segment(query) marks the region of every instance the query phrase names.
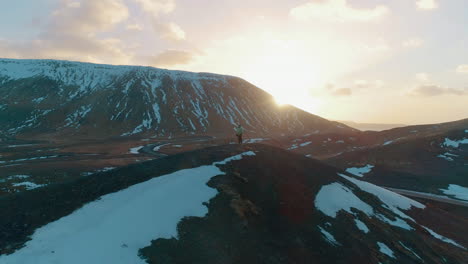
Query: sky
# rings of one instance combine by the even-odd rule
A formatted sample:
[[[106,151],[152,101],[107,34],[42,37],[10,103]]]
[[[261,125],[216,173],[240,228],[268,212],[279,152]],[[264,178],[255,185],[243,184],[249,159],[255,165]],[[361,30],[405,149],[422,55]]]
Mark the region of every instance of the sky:
[[[0,10],[0,58],[59,59],[121,65],[142,65],[170,69],[216,73],[239,76],[273,95],[279,104],[290,104],[327,119],[372,123],[418,124],[443,122],[468,118],[468,7],[466,0],[273,0],[34,0],[17,0],[2,2]]]

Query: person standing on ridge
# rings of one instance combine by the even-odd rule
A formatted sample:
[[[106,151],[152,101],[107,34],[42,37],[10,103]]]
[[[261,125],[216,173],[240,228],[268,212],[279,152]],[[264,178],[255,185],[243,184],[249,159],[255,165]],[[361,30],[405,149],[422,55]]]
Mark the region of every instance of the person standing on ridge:
[[[234,128],[238,141],[239,144],[242,144],[242,140],[243,130],[244,130],[242,126],[239,124]]]

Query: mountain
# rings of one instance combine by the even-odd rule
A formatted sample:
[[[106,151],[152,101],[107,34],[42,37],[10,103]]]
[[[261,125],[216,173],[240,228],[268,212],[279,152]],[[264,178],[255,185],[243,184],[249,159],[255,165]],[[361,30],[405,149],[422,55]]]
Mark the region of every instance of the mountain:
[[[408,125],[400,124],[391,124],[371,123],[361,123],[350,121],[337,121],[339,122],[362,131],[379,131],[386,130],[394,128],[407,126]]]
[[[318,161],[277,148],[256,144],[246,146],[226,145],[177,154],[156,160],[128,166],[61,184],[51,185],[0,199],[2,211],[0,239],[0,263],[165,263],[431,263],[463,263],[468,257],[468,239],[460,230],[467,226],[467,220],[433,207],[427,206],[356,178],[350,174]]]
[[[443,137],[452,133],[464,133],[468,128],[468,118],[456,121],[437,124],[409,126],[380,131],[355,131],[345,134],[332,133],[324,134],[306,134],[301,136],[293,135],[281,138],[280,141],[282,147],[305,155],[309,155],[315,158],[322,159],[329,159],[346,153],[374,149],[387,149],[382,147],[399,143],[408,142],[412,140],[425,140],[432,137]],[[417,152],[419,145],[414,145],[413,151]],[[405,153],[400,154],[405,155]]]
[[[438,133],[423,130],[419,136],[403,137],[378,146],[348,152],[326,159],[326,163],[345,169],[359,170],[368,167],[361,176],[365,180],[384,186],[433,194],[454,196],[450,186],[458,186],[462,189],[468,186],[468,134],[468,119],[457,123],[450,123],[455,130],[440,129]],[[394,131],[400,135],[404,132],[400,130]],[[463,198],[468,202],[468,196]]]
[[[232,135],[234,123],[241,122],[250,135],[262,135],[320,133],[346,133],[355,130],[345,125],[324,119],[293,107],[277,107],[271,95],[240,78],[206,73],[197,73],[165,70],[148,67],[103,65],[65,61],[0,59],[0,132],[4,137],[35,138],[55,138],[62,137],[85,138],[104,138],[135,135],[142,136],[169,137],[189,135]]]

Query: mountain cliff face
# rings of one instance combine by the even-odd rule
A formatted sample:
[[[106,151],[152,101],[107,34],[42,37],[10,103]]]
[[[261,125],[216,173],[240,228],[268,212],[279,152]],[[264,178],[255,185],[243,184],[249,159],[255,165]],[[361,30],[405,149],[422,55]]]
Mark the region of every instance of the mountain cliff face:
[[[232,125],[240,121],[249,133],[263,135],[279,133],[297,134],[306,133],[348,132],[354,130],[340,123],[326,120],[293,107],[277,107],[271,95],[239,78],[213,74],[163,70],[149,67],[129,66],[115,66],[52,60],[22,60],[0,59],[0,131],[6,135],[24,135],[28,137],[42,135],[72,135],[78,137],[93,137],[128,136],[144,134],[163,137],[183,135],[232,133]]]

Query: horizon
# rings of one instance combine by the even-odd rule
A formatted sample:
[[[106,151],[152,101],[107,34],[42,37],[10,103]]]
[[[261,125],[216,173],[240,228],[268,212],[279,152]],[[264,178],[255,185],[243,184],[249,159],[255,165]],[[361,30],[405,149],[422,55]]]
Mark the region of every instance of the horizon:
[[[172,70],[213,73],[240,77],[271,94],[281,103],[286,103],[331,120],[347,120],[360,123],[415,125],[441,123],[468,118],[468,52],[464,47],[468,46],[468,29],[460,27],[468,21],[463,11],[467,4],[462,0],[446,2],[434,0],[413,0],[404,2],[356,0],[290,1],[286,3],[270,3],[265,0],[249,1],[249,9],[238,1],[225,0],[214,3],[202,1],[196,3],[186,0],[51,0],[35,1],[19,0],[5,5],[0,12],[0,56],[15,59],[54,59],[114,65],[147,66]]]

